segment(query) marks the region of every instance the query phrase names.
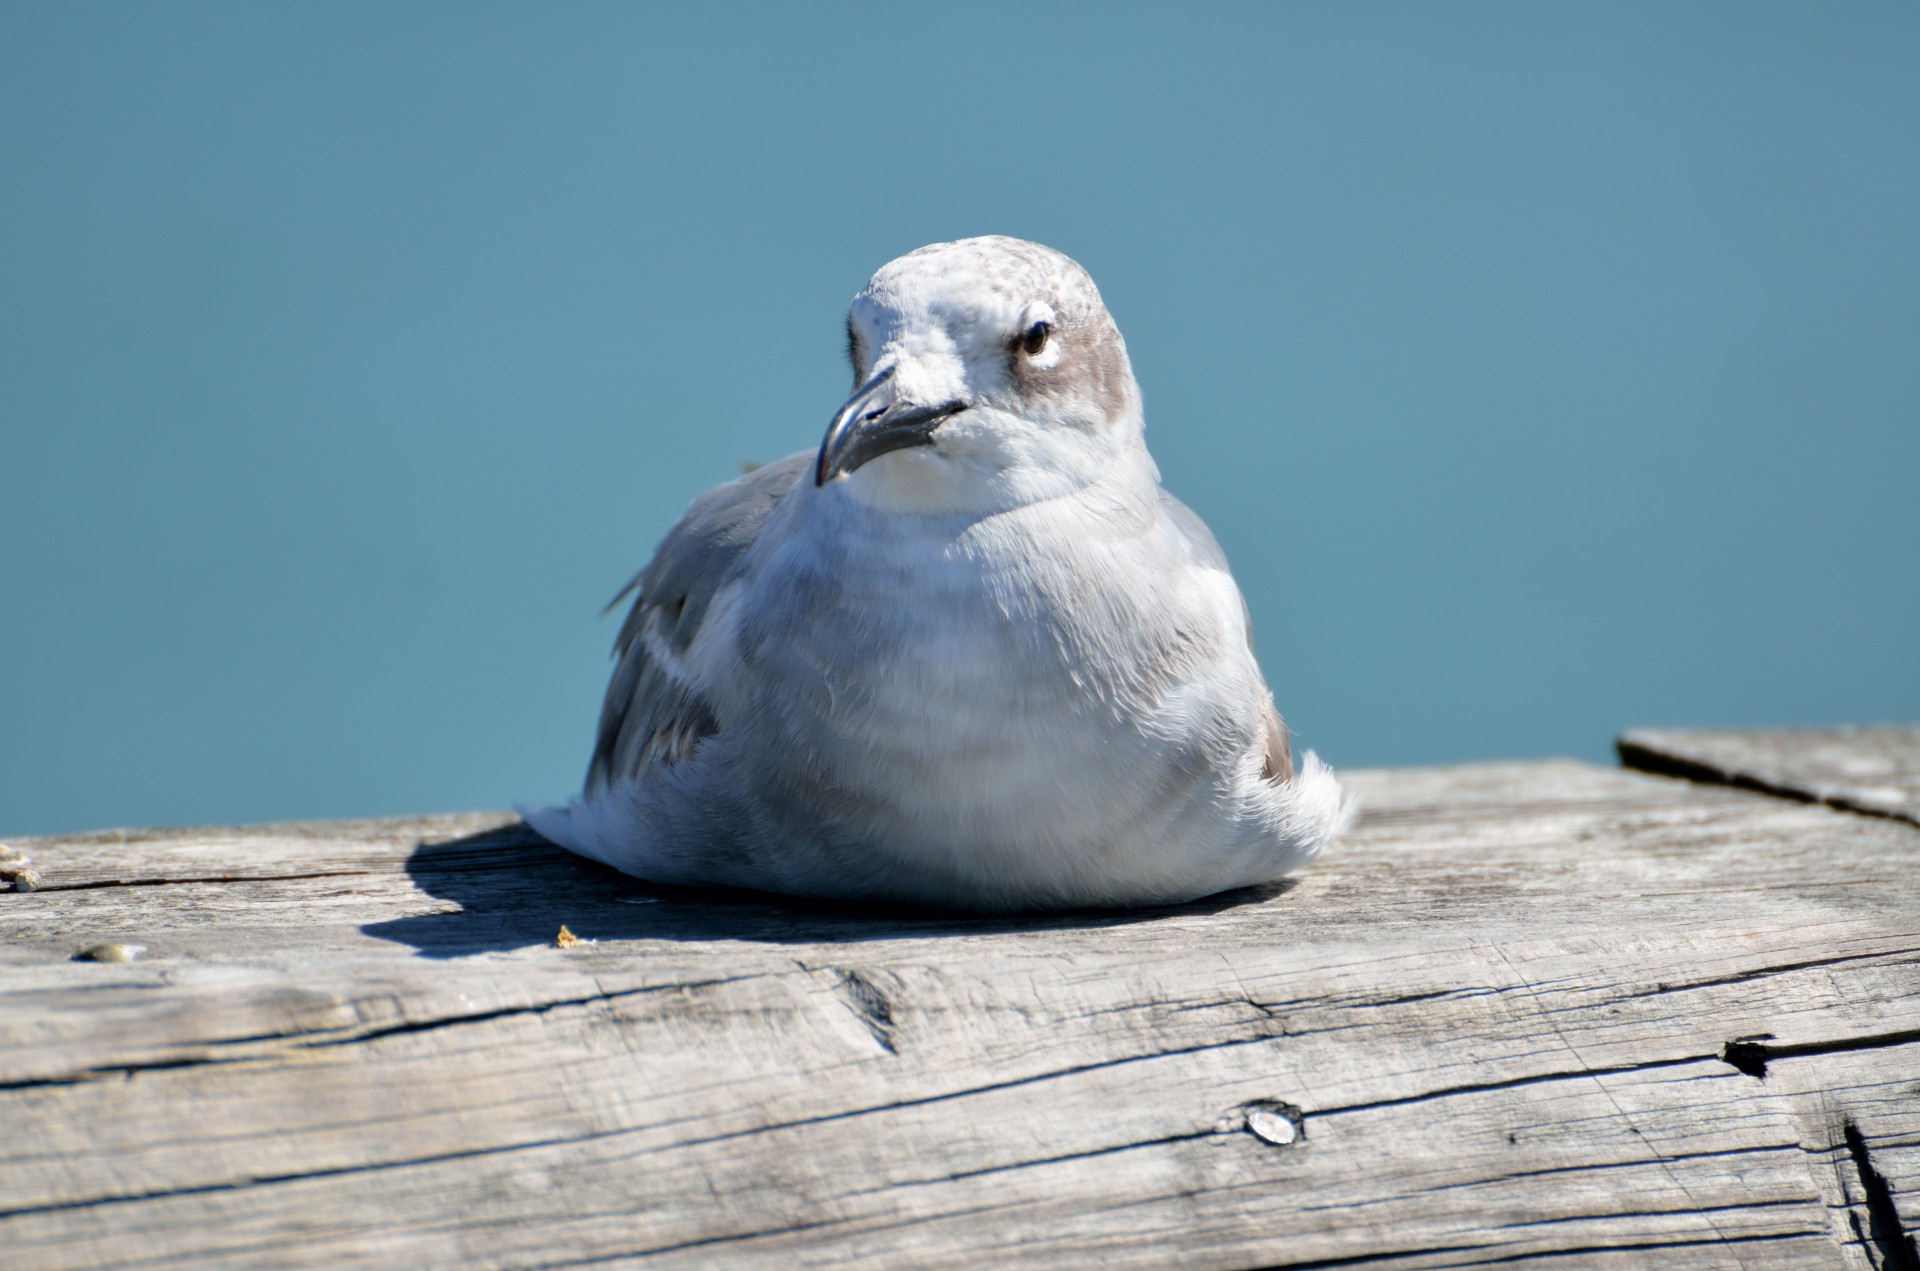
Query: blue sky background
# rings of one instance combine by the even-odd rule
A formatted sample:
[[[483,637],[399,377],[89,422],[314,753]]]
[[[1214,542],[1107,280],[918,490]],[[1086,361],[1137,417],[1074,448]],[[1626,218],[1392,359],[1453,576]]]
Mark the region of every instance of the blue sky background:
[[[481,808],[566,795],[583,769],[616,621],[598,612],[693,495],[753,460],[813,447],[844,390],[842,308],[877,265],[924,242],[993,231],[1048,241],[1089,267],[1129,339],[1165,481],[1214,526],[1250,599],[1263,665],[1296,732],[1338,767],[1571,753],[1600,761],[1629,724],[1726,725],[1920,718],[1920,7],[1909,3],[1012,5],[9,4],[0,31],[0,832]]]

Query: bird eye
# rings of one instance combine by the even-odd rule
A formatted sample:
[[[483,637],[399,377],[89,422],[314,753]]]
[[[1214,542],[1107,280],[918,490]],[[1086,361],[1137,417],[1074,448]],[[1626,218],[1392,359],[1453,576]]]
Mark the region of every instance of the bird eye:
[[[1036,356],[1044,350],[1052,334],[1053,328],[1050,322],[1042,320],[1032,324],[1020,339],[1021,348],[1029,357]]]

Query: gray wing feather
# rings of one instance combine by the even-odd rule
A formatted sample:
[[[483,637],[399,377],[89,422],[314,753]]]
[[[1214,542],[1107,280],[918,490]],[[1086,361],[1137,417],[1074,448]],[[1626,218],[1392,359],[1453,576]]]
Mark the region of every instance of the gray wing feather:
[[[590,794],[618,777],[633,777],[652,763],[683,763],[719,725],[702,693],[679,672],[680,659],[698,638],[711,601],[781,501],[797,484],[813,456],[804,451],[707,491],[697,498],[659,544],[652,558],[611,602],[610,609],[631,594],[636,596],[614,644],[617,663],[603,705],[585,787]]]
[[[1162,488],[1159,498],[1161,509],[1190,547],[1196,562],[1223,572],[1231,572],[1224,552],[1202,518]],[[1290,731],[1270,702],[1265,707],[1264,778],[1272,784],[1284,784],[1293,778]],[[1248,642],[1252,642],[1251,621],[1242,596],[1242,610]]]

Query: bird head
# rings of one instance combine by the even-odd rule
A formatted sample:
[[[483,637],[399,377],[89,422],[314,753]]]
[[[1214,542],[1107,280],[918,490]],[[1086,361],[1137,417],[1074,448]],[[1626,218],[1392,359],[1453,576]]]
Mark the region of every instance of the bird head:
[[[1121,336],[1086,270],[1058,251],[1031,242],[993,235],[925,246],[882,267],[852,302],[846,328],[856,390],[834,416],[817,456],[815,486],[843,483],[864,501],[934,510],[1027,502],[1061,495],[1092,481],[1120,454],[1142,453],[1140,396]]]

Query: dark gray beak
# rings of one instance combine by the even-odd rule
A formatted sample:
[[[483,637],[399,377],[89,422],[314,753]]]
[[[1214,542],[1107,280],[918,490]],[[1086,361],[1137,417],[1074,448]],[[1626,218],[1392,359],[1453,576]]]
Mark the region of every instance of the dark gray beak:
[[[929,405],[895,400],[888,386],[894,371],[890,366],[861,387],[837,412],[821,444],[815,468],[815,487],[823,486],[830,478],[852,472],[878,456],[907,447],[931,444],[934,431],[944,420],[967,408],[961,400]]]

